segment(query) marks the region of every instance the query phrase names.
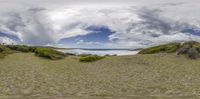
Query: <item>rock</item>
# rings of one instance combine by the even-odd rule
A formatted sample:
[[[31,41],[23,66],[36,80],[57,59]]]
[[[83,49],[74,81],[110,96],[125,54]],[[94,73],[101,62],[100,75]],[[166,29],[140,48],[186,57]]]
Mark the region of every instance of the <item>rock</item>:
[[[180,48],[179,48],[176,53],[177,55],[186,54],[188,50],[188,48],[182,48],[184,47]]]
[[[196,59],[199,58],[199,54],[197,50],[198,49],[192,48],[190,48],[187,52],[187,56],[192,59]]]

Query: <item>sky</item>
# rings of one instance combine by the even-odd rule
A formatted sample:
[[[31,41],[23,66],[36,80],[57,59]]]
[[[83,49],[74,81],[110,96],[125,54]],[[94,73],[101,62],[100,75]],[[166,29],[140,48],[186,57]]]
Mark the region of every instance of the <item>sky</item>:
[[[50,46],[72,48],[138,48],[142,48],[169,42],[195,40],[200,41],[200,16],[199,9],[200,11],[199,0],[0,0],[0,43],[13,44],[24,44],[31,45]]]

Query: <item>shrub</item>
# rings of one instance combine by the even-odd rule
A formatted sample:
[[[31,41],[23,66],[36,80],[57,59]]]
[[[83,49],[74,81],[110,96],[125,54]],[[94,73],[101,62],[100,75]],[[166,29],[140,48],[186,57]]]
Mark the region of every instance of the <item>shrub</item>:
[[[156,53],[163,52],[171,53],[176,52],[177,49],[180,48],[180,43],[168,43],[170,44],[161,45],[148,48],[144,49],[139,52],[139,54],[152,54]]]
[[[194,46],[194,47],[200,54],[200,46]]]
[[[192,59],[196,59],[199,58],[199,54],[197,50],[194,48],[190,48],[187,52],[187,56]]]
[[[35,51],[37,47],[29,46],[28,49],[29,47],[29,52],[35,52]]]
[[[167,44],[166,47],[166,52],[169,53],[174,53],[175,52],[180,48],[181,44],[179,43],[169,43],[171,44]]]
[[[80,57],[79,61],[82,62],[91,62],[99,60],[105,58],[101,56],[82,56],[84,57]]]
[[[65,57],[65,54],[63,53],[50,48],[36,48],[35,50],[35,54],[38,56],[46,58],[53,60],[62,59]]]
[[[8,48],[2,45],[0,45],[0,58],[2,58],[8,54],[12,53],[12,51]]]
[[[194,43],[192,43],[194,44],[189,46],[192,46],[194,48],[200,53],[200,43],[196,42]]]
[[[151,54],[160,52],[164,50],[164,46],[160,45],[162,46],[157,46],[144,49],[143,49],[138,53],[141,54]]]
[[[200,46],[200,43],[195,41],[190,41],[183,43],[182,47],[191,48],[195,46]]]
[[[6,47],[10,48],[12,50],[24,52],[29,52],[29,47],[24,45],[7,45]]]

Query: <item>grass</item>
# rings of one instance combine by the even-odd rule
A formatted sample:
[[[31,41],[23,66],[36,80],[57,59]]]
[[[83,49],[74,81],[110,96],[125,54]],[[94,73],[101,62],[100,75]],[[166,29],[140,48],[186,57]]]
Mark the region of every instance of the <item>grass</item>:
[[[175,53],[175,51],[177,55],[185,55],[189,57],[191,59],[195,59],[200,58],[200,43],[195,41],[189,41],[187,42],[182,43],[184,44],[176,43],[172,43],[161,45],[148,48],[144,49],[139,52],[139,54],[153,54],[162,52],[167,53]]]
[[[7,55],[13,52],[8,48],[2,45],[0,45],[0,58],[3,58]]]
[[[105,57],[101,56],[83,56],[79,58],[79,61],[82,62],[92,62],[103,59]]]
[[[46,58],[53,60],[63,59],[65,56],[65,54],[63,53],[50,48],[36,48],[35,51],[35,55]]]
[[[0,58],[3,58],[12,51],[13,52],[32,52],[36,54],[34,55],[41,57],[53,60],[56,60],[65,58],[65,56],[76,56],[75,54],[65,53],[63,53],[52,48],[36,47],[29,46],[23,45],[0,45]],[[82,54],[77,56],[80,56],[79,61],[82,62],[91,62],[99,60],[105,58],[101,56],[100,56],[85,54]]]
[[[200,89],[199,83],[200,81],[200,65],[200,59],[195,60],[191,60],[186,57],[182,55],[178,56],[172,53],[168,54],[163,53],[129,56],[107,57],[99,61],[87,63],[82,63],[78,61],[79,59],[78,57],[74,56],[65,57],[64,59],[55,61],[48,60],[36,57],[31,53],[13,53],[15,54],[10,54],[3,59],[0,60],[0,98],[5,97],[20,97],[17,99],[26,99],[29,97],[48,97],[47,99],[56,97],[61,99],[67,97],[72,97],[72,99],[79,99],[76,97],[86,97],[85,99],[91,97],[99,99],[107,98],[116,99],[184,99],[199,99]]]
[[[30,46],[22,45],[7,45],[6,47],[12,50],[23,52],[30,52],[29,47]]]
[[[55,60],[62,59],[66,56],[65,53],[60,52],[55,50],[56,49],[51,48],[47,48],[35,47],[23,45],[0,45],[0,58],[3,58],[8,54],[12,52],[30,52],[35,53],[36,56],[43,57],[48,59]]]
[[[152,47],[144,49],[139,52],[139,54],[152,54],[162,52],[172,53],[176,52],[176,50],[180,48],[181,44],[179,43],[168,43],[170,44],[166,44]]]

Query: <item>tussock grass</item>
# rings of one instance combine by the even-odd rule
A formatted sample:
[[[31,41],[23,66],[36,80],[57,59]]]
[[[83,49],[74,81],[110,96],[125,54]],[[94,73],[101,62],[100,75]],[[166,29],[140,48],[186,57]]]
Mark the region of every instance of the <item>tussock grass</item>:
[[[30,52],[29,47],[25,45],[7,45],[6,47],[11,49],[12,50],[23,52]]]
[[[171,43],[163,45],[156,46],[144,49],[139,52],[139,54],[153,54],[162,52],[171,53],[177,52],[175,53],[178,55],[185,55],[189,57],[191,59],[195,59],[199,58],[200,54],[199,56],[200,52],[200,43],[195,41],[187,41],[189,42],[185,42],[181,45],[180,43]]]
[[[7,55],[13,52],[8,48],[2,45],[0,45],[0,58],[3,58]]]
[[[139,54],[152,54],[162,52],[172,53],[176,52],[176,50],[180,48],[181,44],[179,43],[168,43],[170,44],[166,44],[152,47],[144,49],[139,52]]]
[[[63,53],[50,48],[36,48],[35,51],[35,55],[38,56],[46,58],[53,60],[62,59],[65,57],[65,54]]]
[[[2,58],[12,51],[14,52],[18,51],[16,52],[30,52],[35,53],[36,56],[47,58],[52,60],[63,59],[65,56],[65,54],[61,52],[55,50],[51,48],[43,48],[30,46],[22,45],[0,45],[0,57]]]
[[[105,58],[102,56],[97,56],[93,55],[95,56],[83,56],[79,58],[79,61],[82,62],[92,62]]]

